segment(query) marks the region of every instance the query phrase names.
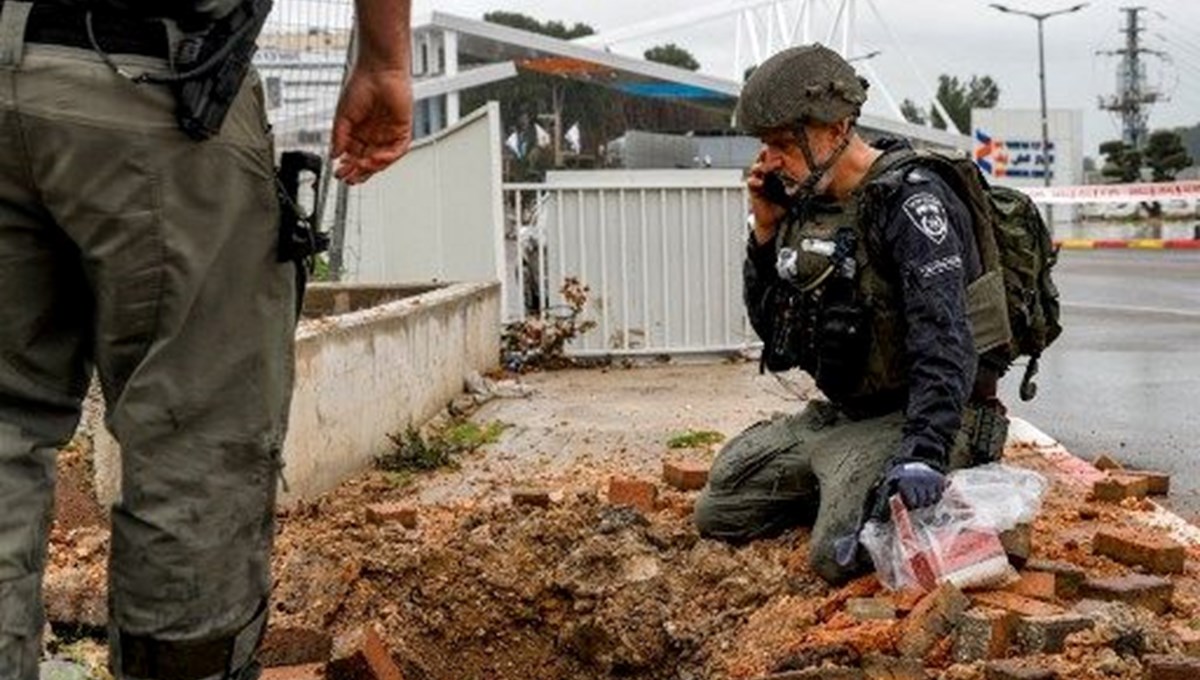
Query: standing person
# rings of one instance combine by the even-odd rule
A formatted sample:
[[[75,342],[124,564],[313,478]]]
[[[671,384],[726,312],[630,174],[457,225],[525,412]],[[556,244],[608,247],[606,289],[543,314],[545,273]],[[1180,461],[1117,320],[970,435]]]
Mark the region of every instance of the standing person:
[[[41,588],[53,502],[56,451],[74,433],[93,366],[108,404],[108,424],[122,448],[122,496],[113,508],[109,583],[110,665],[119,680],[245,680],[259,676],[255,654],[267,621],[275,498],[292,383],[296,288],[291,264],[277,261],[279,215],[272,144],[260,83],[247,63],[270,0],[199,0],[167,3],[148,0],[3,0],[0,12],[0,269],[0,540],[0,680],[36,680],[44,621]],[[342,93],[333,132],[338,178],[360,183],[404,155],[411,137],[409,0],[357,0],[359,51]],[[236,75],[213,89],[194,88],[203,78]],[[174,72],[190,59],[191,73]]]
[[[797,367],[810,374],[826,398],[811,402],[801,413],[760,422],[731,440],[716,458],[708,485],[696,505],[695,520],[703,536],[738,542],[772,535],[815,518],[810,551],[811,568],[829,582],[841,582],[869,567],[857,544],[857,532],[875,488],[899,493],[910,509],[938,502],[948,470],[974,462],[956,442],[976,377],[977,357],[968,310],[967,285],[982,274],[969,210],[938,174],[916,165],[890,162],[906,143],[872,146],[855,129],[868,85],[840,55],[818,44],[787,49],[763,63],[747,81],[737,105],[737,124],[764,143],[747,181],[753,208],[743,290],[750,319],[764,343],[764,365],[774,371]],[[985,399],[994,395],[996,370],[985,364],[979,372]]]

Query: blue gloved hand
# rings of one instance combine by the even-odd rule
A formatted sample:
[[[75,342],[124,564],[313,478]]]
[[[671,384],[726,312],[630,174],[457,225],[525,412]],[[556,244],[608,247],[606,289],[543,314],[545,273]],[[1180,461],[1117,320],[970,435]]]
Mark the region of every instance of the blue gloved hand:
[[[945,475],[924,462],[910,460],[894,463],[885,476],[884,487],[889,494],[899,492],[908,509],[916,509],[934,505],[941,499],[946,482]]]

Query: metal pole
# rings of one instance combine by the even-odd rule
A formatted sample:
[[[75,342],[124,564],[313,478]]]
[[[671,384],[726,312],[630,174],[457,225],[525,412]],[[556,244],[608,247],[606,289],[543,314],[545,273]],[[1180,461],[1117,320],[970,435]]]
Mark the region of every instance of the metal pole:
[[[330,227],[330,249],[328,255],[330,280],[341,282],[345,271],[345,250],[349,192],[349,186],[342,182],[336,182],[334,222]],[[333,180],[334,166],[331,149],[325,152],[324,170],[322,174],[320,191],[318,197],[317,215],[322,219],[325,215],[325,202],[327,201],[330,185]],[[357,55],[358,32],[356,24],[350,34],[341,81],[344,86]]]
[[[1041,111],[1041,129],[1042,133],[1041,148],[1044,186],[1048,188],[1051,184],[1051,171],[1049,145],[1045,63],[1044,46],[1044,32],[1043,28],[1045,17],[1037,17],[1039,60],[1039,68]],[[1052,234],[1054,229],[1053,214],[1053,208],[1051,204],[1046,204],[1047,221]]]
[[[990,6],[1002,12],[1029,17],[1037,21],[1038,29],[1039,73],[1041,96],[1041,107],[1042,141],[1041,147],[1044,186],[1049,187],[1051,183],[1051,172],[1048,127],[1048,121],[1044,45],[1044,33],[1043,22],[1050,17],[1076,12],[1087,6],[1089,2],[1083,2],[1068,8],[1047,13],[1040,14],[1018,10],[996,3],[990,3]],[[1052,205],[1046,204],[1046,219],[1053,234],[1054,225]]]

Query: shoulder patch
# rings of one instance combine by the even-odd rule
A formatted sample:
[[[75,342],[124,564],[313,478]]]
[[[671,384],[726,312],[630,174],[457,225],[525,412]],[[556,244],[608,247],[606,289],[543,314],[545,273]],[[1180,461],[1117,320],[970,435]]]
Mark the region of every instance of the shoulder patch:
[[[927,192],[919,192],[908,197],[902,205],[903,211],[913,225],[928,237],[934,243],[940,245],[945,239],[948,232],[949,222],[945,208],[941,200],[934,194]]]

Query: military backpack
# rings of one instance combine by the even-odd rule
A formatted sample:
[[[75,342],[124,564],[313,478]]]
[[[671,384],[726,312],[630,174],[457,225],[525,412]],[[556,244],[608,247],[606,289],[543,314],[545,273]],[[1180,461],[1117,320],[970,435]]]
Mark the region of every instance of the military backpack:
[[[976,346],[981,356],[992,359],[1007,369],[1018,357],[1029,357],[1020,388],[1021,400],[1031,400],[1036,394],[1036,384],[1032,382],[1041,354],[1061,334],[1059,295],[1050,275],[1058,257],[1049,230],[1031,199],[1015,189],[990,185],[970,158],[954,158],[927,150],[900,149],[887,154],[880,162],[885,164],[884,172],[916,166],[932,170],[945,181],[971,212],[984,274],[968,286],[968,300]]]

